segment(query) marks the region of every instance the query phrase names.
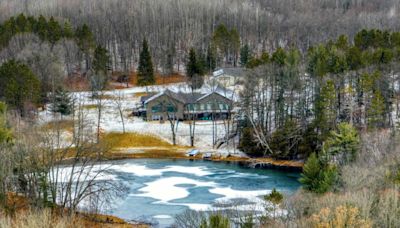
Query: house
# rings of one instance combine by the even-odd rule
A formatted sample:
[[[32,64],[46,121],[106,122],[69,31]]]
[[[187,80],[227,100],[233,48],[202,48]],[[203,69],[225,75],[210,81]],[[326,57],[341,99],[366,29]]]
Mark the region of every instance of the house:
[[[222,68],[213,72],[212,77],[211,75],[210,79],[214,85],[219,85],[225,87],[229,87],[234,86],[243,81],[243,76],[245,76],[246,72],[244,68]]]
[[[194,118],[198,120],[225,119],[229,118],[232,113],[233,100],[228,95],[223,93],[219,90],[212,91],[208,93],[204,93],[196,92],[192,93],[174,92],[168,89],[160,93],[154,95],[142,97],[141,99],[142,105],[134,110],[134,115],[142,117],[147,120],[159,120],[161,121],[170,119],[187,120]]]

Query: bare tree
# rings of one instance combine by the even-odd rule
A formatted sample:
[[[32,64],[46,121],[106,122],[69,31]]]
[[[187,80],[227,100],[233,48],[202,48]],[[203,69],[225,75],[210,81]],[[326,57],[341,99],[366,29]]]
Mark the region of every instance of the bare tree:
[[[123,133],[125,133],[125,123],[123,110],[123,106],[125,98],[125,96],[123,92],[119,90],[118,90],[114,92],[114,98],[113,102],[114,102],[117,108],[122,125]]]

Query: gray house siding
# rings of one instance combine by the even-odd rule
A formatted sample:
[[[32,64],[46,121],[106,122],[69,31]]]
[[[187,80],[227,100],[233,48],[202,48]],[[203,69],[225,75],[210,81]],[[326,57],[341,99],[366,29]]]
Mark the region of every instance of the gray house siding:
[[[182,119],[184,118],[184,114],[183,112],[184,108],[184,104],[182,102],[170,97],[165,94],[164,94],[150,101],[145,104],[146,110],[147,120],[168,120],[168,117],[174,117],[178,119]]]
[[[154,96],[150,98],[145,102],[143,107],[146,111],[146,118],[148,121],[161,120],[167,120],[170,118],[185,120],[194,118],[204,120],[228,118],[232,109],[232,101],[223,95],[217,93],[203,94],[205,95],[197,94],[190,94],[174,93],[170,91],[165,92]]]

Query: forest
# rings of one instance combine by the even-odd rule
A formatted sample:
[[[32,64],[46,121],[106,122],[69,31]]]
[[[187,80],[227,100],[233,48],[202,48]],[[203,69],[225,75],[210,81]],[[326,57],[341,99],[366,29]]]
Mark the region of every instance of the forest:
[[[47,209],[73,217],[82,202],[90,201],[94,213],[127,191],[126,185],[115,185],[110,181],[98,182],[96,178],[109,174],[101,163],[108,159],[111,143],[106,141],[101,125],[106,106],[106,92],[115,89],[114,84],[146,88],[142,93],[147,95],[150,86],[157,86],[157,78],[167,79],[177,75],[194,91],[204,84],[207,75],[222,67],[243,68],[245,73],[236,105],[239,110],[231,120],[224,122],[228,127],[225,138],[250,158],[269,158],[280,161],[299,161],[304,163],[299,181],[303,186],[292,196],[283,195],[275,189],[263,199],[269,204],[263,217],[248,213],[238,227],[398,227],[400,223],[399,183],[400,177],[399,137],[400,125],[400,33],[399,0],[245,0],[198,1],[192,0],[121,0],[117,1],[95,0],[18,0],[12,1],[0,0],[0,206],[0,226],[12,220],[15,207],[9,204],[10,193],[15,192],[27,199],[31,209],[43,209],[43,216],[49,216]],[[175,218],[175,227],[229,228],[234,215],[224,212],[200,212],[190,211]],[[95,118],[88,122],[88,107],[70,93],[87,91],[94,103]],[[59,116],[54,125],[40,126],[39,115],[47,109],[54,116]],[[119,94],[114,100],[125,132],[123,96]],[[72,119],[71,141],[66,147],[62,124],[68,123],[68,118]],[[65,163],[72,164],[69,180],[63,180],[59,173],[65,171]],[[174,129],[178,123],[170,120],[174,147],[176,142]],[[191,147],[195,137],[193,120],[190,124]],[[286,212],[276,214],[277,209]]]

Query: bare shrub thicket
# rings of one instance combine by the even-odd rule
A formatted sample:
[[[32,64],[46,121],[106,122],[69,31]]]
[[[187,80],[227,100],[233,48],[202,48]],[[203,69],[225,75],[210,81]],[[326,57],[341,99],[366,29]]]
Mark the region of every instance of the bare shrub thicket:
[[[12,125],[15,139],[12,144],[1,147],[1,154],[0,166],[3,172],[0,179],[3,192],[15,192],[26,197],[34,207],[59,206],[72,213],[77,210],[89,210],[95,213],[105,208],[126,190],[124,185],[116,183],[109,172],[110,163],[103,162],[103,155],[107,151],[107,147],[97,141],[96,127],[94,123],[90,122],[85,111],[83,103],[78,103],[71,118],[74,124],[72,133],[66,132],[57,122],[50,128],[46,129],[28,124],[19,118]],[[60,120],[65,117],[59,116]]]
[[[74,217],[66,216],[68,217],[54,217],[50,210],[27,210],[29,211],[19,213],[14,217],[3,214],[0,211],[0,228],[9,228],[13,227],[18,228],[66,228],[83,227],[82,223]]]

